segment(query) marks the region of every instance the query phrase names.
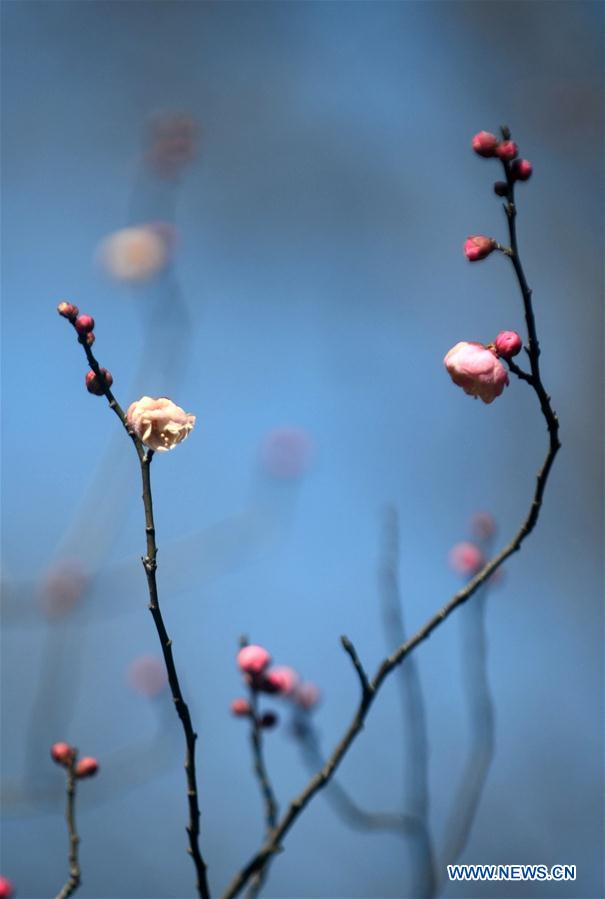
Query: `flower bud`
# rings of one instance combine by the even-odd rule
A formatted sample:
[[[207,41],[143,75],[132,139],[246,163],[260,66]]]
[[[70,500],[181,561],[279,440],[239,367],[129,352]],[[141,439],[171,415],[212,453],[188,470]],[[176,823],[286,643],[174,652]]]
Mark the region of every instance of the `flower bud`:
[[[262,728],[269,729],[275,727],[279,720],[277,714],[271,711],[266,711],[261,717],[259,723]]]
[[[263,647],[252,644],[241,649],[237,656],[237,662],[238,666],[243,673],[251,675],[259,675],[267,668],[271,661],[271,656]]]
[[[273,669],[266,675],[265,682],[262,689],[265,689],[265,684],[271,688],[266,692],[273,692],[288,695],[292,693],[298,684],[300,679],[298,675],[292,668],[285,666],[281,666]]]
[[[477,539],[484,540],[488,539],[494,536],[496,532],[496,524],[495,520],[491,514],[487,512],[476,512],[471,519],[471,530],[473,534]]]
[[[468,237],[464,244],[464,253],[467,259],[472,262],[481,260],[487,257],[496,247],[496,241],[492,238],[481,235],[476,235]]]
[[[96,759],[92,757],[85,757],[78,762],[75,768],[76,777],[83,778],[94,776],[97,772],[99,768],[99,765]]]
[[[74,323],[76,330],[80,336],[85,336],[94,329],[95,323],[92,316],[84,314],[77,317]]]
[[[0,899],[10,899],[14,892],[13,886],[11,881],[7,878],[3,876],[0,876]]]
[[[494,191],[497,196],[504,197],[508,196],[508,186],[506,182],[500,181],[494,182]]]
[[[531,177],[533,170],[532,163],[525,159],[517,159],[512,163],[511,172],[514,179],[520,181],[526,181]]]
[[[57,309],[58,313],[72,322],[76,322],[75,321],[79,314],[79,308],[73,304],[63,301],[58,304]]]
[[[92,394],[99,396],[105,395],[104,394],[105,387],[110,388],[113,383],[113,378],[110,372],[106,368],[101,368],[100,371],[102,376],[100,379],[93,370],[89,370],[85,377],[85,382],[87,390]]]
[[[249,715],[251,711],[250,703],[245,699],[241,698],[236,698],[231,702],[230,709],[232,714],[237,717],[244,717]]]
[[[57,742],[51,746],[51,756],[56,763],[61,765],[68,766],[73,758],[75,749],[65,742]]]
[[[493,157],[499,142],[497,137],[493,134],[485,131],[481,131],[472,138],[472,148],[474,152],[483,157]]]
[[[502,358],[509,359],[517,355],[520,351],[522,347],[522,338],[517,332],[511,331],[503,331],[498,334],[494,343],[497,354]]]
[[[481,551],[475,544],[468,542],[463,542],[454,546],[450,551],[448,559],[451,568],[457,573],[464,576],[470,576],[476,573],[484,564],[484,557]]]
[[[503,161],[512,161],[518,154],[518,148],[516,143],[511,140],[507,140],[500,143],[495,150],[495,155]]]
[[[94,344],[95,340],[95,335],[92,331],[85,335],[85,341],[86,345],[90,347]]]

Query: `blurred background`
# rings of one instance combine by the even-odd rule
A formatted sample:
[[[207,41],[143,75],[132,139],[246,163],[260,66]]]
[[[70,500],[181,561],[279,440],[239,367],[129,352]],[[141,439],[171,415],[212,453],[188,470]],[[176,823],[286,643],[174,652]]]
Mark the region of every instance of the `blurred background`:
[[[506,242],[505,214],[491,189],[501,167],[470,152],[471,135],[507,123],[535,173],[518,191],[520,249],[535,301],[544,379],[561,421],[563,448],[552,472],[539,525],[485,601],[486,675],[495,712],[486,777],[459,860],[471,863],[575,864],[575,883],[444,883],[438,894],[453,897],[603,897],[603,798],[603,5],[589,2],[353,3],[57,2],[3,3],[2,250],[2,872],[23,899],[56,894],[68,875],[63,772],[49,760],[50,743],[66,739],[100,760],[100,775],[78,789],[83,899],[161,899],[194,896],[193,868],[185,853],[186,806],[182,733],[154,661],[159,649],[140,564],[144,535],[137,459],[106,402],[85,392],[85,357],[55,305],[66,298],[97,319],[95,354],[112,373],[119,402],[166,394],[198,418],[188,442],[153,463],[161,605],[197,731],[203,850],[216,896],[258,846],[263,834],[262,804],[251,768],[246,722],[229,715],[229,703],[243,691],[234,659],[242,633],[320,687],[322,698],[311,719],[323,753],[331,750],[351,718],[359,686],[338,637],[347,633],[371,672],[387,651],[381,613],[386,507],[396,511],[399,527],[386,568],[398,569],[405,628],[413,632],[464,580],[447,562],[451,546],[468,538],[472,514],[488,510],[499,524],[494,550],[510,540],[526,512],[548,441],[534,394],[517,380],[489,407],[453,386],[441,360],[458,340],[491,341],[502,328],[525,332],[518,287],[503,256],[470,266],[461,253],[468,234],[485,233]],[[418,856],[405,834],[350,827],[326,795],[318,795],[290,833],[262,894],[275,899],[342,899],[417,896]],[[426,821],[439,881],[472,739],[464,616],[456,615],[414,654],[428,748],[418,774],[429,785]],[[337,775],[342,789],[367,810],[404,812],[414,720],[393,677]],[[266,737],[267,762],[282,809],[310,776],[291,730],[287,703],[265,700],[282,720]]]

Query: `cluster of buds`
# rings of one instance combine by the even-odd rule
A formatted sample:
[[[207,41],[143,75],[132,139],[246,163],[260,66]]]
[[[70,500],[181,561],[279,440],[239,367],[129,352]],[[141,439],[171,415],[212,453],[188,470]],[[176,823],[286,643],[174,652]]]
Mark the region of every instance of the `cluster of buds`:
[[[319,703],[319,690],[313,683],[303,683],[295,670],[287,666],[270,667],[272,660],[268,651],[260,646],[252,644],[242,648],[237,655],[237,664],[249,688],[254,694],[264,693],[286,698],[300,708],[308,710]],[[238,717],[250,717],[254,714],[252,705],[247,699],[237,698],[231,704],[231,713]],[[267,711],[258,718],[258,724],[264,728],[274,727],[279,720],[275,712]]]
[[[74,764],[74,773],[77,778],[85,778],[93,776],[97,773],[99,766],[98,761],[92,757],[85,757],[77,761],[77,750],[69,744],[65,742],[58,742],[52,745],[50,752],[52,759],[58,764],[69,769]]]
[[[499,158],[507,167],[507,175],[512,182],[521,181],[526,181],[532,176],[533,166],[528,160],[518,158],[518,148],[516,143],[509,139],[507,129],[503,129],[504,139],[500,140],[491,132],[481,131],[472,138],[472,149],[480,156],[487,158]],[[494,190],[497,195],[503,197],[508,196],[509,190],[508,183],[504,181],[497,181],[494,185]]]
[[[95,322],[93,317],[87,314],[80,314],[77,305],[63,301],[58,304],[57,309],[58,313],[72,324],[78,334],[79,341],[87,346],[92,346],[95,341],[95,336],[94,332]],[[86,384],[88,390],[92,393],[96,393],[96,390],[91,389],[88,382],[89,376],[95,374],[91,372],[87,375]],[[103,390],[97,395],[101,395]],[[109,373],[105,373],[111,377]]]
[[[494,342],[487,345],[481,343],[461,341],[449,350],[444,359],[444,364],[454,383],[462,387],[465,393],[481,400],[488,405],[501,394],[509,382],[508,374],[500,359],[510,360],[521,351],[522,340],[519,334],[513,331],[504,331],[499,333]]]

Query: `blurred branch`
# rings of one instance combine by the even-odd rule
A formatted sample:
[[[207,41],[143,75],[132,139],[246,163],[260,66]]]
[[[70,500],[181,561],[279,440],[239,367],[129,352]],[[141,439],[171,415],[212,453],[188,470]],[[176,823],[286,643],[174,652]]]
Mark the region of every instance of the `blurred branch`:
[[[71,755],[66,772],[66,810],[65,815],[69,839],[69,853],[68,857],[69,867],[69,877],[61,891],[57,895],[56,899],[68,899],[79,887],[81,880],[81,873],[78,856],[79,837],[76,830],[75,817],[75,805],[76,783],[75,768],[77,755],[75,750]]]
[[[470,582],[460,590],[409,639],[401,644],[393,653],[384,659],[369,685],[369,690],[363,693],[348,729],[322,768],[291,803],[279,823],[265,843],[246,865],[236,874],[223,895],[223,899],[234,899],[252,876],[269,864],[274,854],[281,850],[281,842],[309,802],[329,781],[362,728],[370,708],[385,679],[460,606],[468,600],[505,560],[520,549],[524,541],[534,528],[538,519],[550,470],[560,446],[558,435],[558,420],[542,382],[539,369],[539,346],[537,338],[530,290],[527,284],[518,253],[515,226],[514,183],[509,164],[504,162],[508,188],[507,216],[509,224],[511,248],[510,257],[522,294],[529,339],[528,352],[532,376],[531,386],[536,393],[548,429],[549,443],[547,454],[537,476],[536,484],[528,513],[514,537],[493,559],[486,563]]]
[[[259,716],[257,691],[251,687],[249,691],[251,713],[250,714],[250,736],[254,769],[255,775],[259,785],[265,808],[265,837],[269,837],[277,822],[278,808],[274,792],[269,777],[264,757],[263,748],[262,726]],[[266,879],[268,868],[257,873],[252,879],[248,893],[249,899],[254,899],[259,893]]]

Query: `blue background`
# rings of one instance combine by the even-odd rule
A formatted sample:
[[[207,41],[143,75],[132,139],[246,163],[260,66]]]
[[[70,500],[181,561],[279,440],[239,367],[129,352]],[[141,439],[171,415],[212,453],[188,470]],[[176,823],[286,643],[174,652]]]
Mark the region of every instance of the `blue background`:
[[[502,256],[471,267],[460,253],[466,235],[485,232],[506,241],[504,214],[490,187],[500,168],[469,151],[471,134],[507,122],[536,173],[518,192],[520,247],[535,300],[545,382],[561,419],[562,443],[538,526],[488,603],[489,674],[496,710],[497,750],[463,861],[577,864],[577,882],[564,884],[448,884],[444,896],[603,897],[603,311],[603,7],[596,3],[100,3],[7,3],[3,5],[2,515],[5,592],[2,655],[2,870],[29,899],[57,893],[67,871],[62,775],[47,756],[50,742],[66,738],[100,759],[102,772],[78,791],[84,899],[152,898],[193,896],[193,869],[184,852],[186,815],[181,733],[166,698],[150,703],[128,689],[124,676],[133,657],[158,650],[139,561],[144,539],[136,456],[107,407],[83,389],[84,357],[54,307],[66,297],[97,318],[96,357],[112,371],[120,402],[165,392],[199,419],[186,444],[153,463],[162,606],[197,729],[203,848],[216,894],[259,844],[263,823],[244,724],[228,715],[228,702],[242,691],[233,658],[242,632],[320,685],[325,698],[316,716],[324,747],[333,747],[351,717],[359,687],[337,637],[348,633],[371,671],[384,654],[377,586],[382,511],[392,503],[400,513],[402,590],[408,627],[416,628],[459,587],[446,559],[476,509],[489,509],[499,522],[498,547],[509,540],[525,514],[547,443],[532,391],[516,381],[489,407],[454,388],[441,364],[445,352],[460,339],[490,341],[501,328],[524,330],[518,287]],[[287,899],[409,896],[409,857],[400,836],[354,833],[317,797],[289,835],[264,894]],[[426,702],[432,831],[438,851],[469,741],[460,668],[459,621],[449,620],[416,655]],[[376,809],[399,807],[403,742],[395,682],[387,684],[338,776],[358,801]],[[99,240],[124,225],[173,216],[181,238],[173,267],[156,282],[133,290],[108,281],[92,260]],[[140,167],[145,123],[158,109],[187,111],[202,124],[200,155],[177,188],[156,181]],[[269,431],[282,425],[303,428],[315,444],[314,464],[304,478],[278,484],[258,467],[258,448]],[[64,556],[80,558],[96,576],[75,613],[49,624],[39,610],[38,593],[47,568]],[[307,780],[296,746],[283,728],[267,737],[268,762],[282,806]]]

